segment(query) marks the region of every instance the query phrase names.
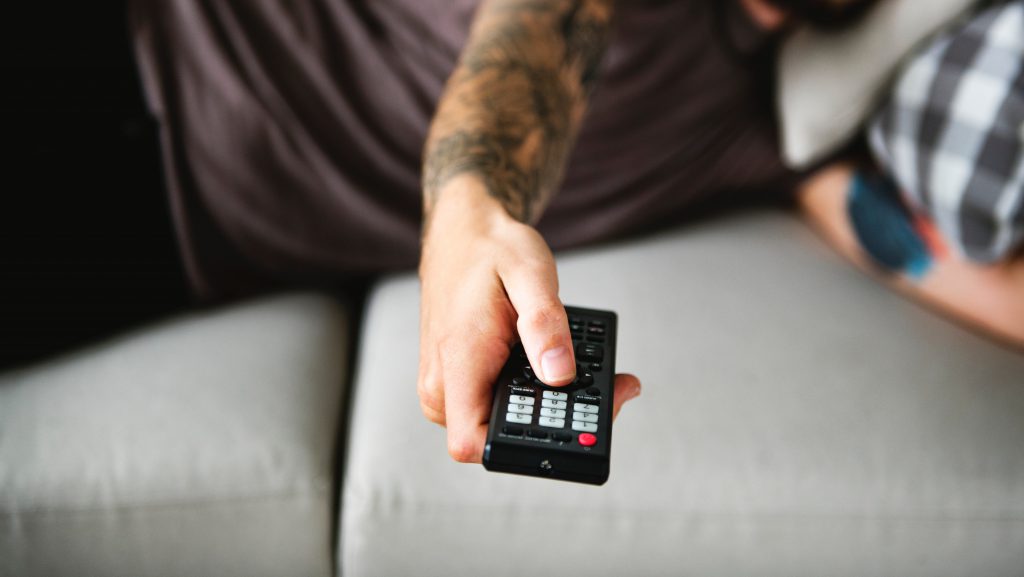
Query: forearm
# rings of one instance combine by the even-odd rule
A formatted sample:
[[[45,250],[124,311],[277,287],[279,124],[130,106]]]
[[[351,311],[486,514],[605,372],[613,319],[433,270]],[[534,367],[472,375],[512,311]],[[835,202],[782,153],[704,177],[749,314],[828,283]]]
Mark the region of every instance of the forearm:
[[[483,0],[468,43],[442,97],[426,145],[423,170],[424,206],[428,218],[446,186],[459,176],[473,177],[517,220],[535,223],[560,184],[564,167],[580,125],[599,62],[607,43],[611,24],[613,0]]]

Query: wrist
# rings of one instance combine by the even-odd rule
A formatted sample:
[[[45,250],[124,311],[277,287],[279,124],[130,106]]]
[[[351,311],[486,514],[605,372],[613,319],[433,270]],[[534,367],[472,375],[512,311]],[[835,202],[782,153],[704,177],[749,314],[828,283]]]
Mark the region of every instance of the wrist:
[[[425,228],[424,239],[436,234],[471,234],[476,235],[493,233],[512,223],[518,223],[498,200],[490,195],[485,185],[478,177],[467,174],[452,179],[436,192],[436,201],[425,210],[424,224]]]

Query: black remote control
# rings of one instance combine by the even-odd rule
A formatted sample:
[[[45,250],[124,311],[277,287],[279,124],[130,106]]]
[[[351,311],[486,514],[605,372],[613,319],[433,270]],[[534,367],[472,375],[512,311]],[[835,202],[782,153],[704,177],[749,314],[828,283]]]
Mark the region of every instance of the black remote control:
[[[552,388],[536,378],[521,344],[515,346],[496,383],[494,401],[482,464],[487,470],[602,485],[609,475],[617,318],[616,313],[566,306],[577,364],[577,377],[570,385]]]

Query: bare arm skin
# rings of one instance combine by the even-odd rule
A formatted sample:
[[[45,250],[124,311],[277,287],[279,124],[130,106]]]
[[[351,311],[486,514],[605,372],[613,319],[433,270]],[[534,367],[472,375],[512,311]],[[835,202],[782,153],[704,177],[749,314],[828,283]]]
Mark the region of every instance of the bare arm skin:
[[[470,174],[481,180],[489,194],[500,202],[511,215],[522,222],[535,222],[559,185],[569,151],[575,139],[610,31],[612,15],[612,0],[492,0],[482,3],[469,42],[442,98],[427,142],[424,165],[424,200],[428,216],[448,183],[456,176]]]
[[[937,310],[963,324],[1011,346],[1024,350],[1024,259],[1019,258],[1002,264],[985,266],[972,263],[952,254],[939,258],[923,278],[912,279],[901,273],[881,275],[871,263],[853,229],[846,206],[853,169],[852,165],[839,163],[822,169],[807,180],[800,189],[798,199],[804,216],[838,252],[856,265],[910,298]]]
[[[558,282],[554,259],[544,240],[532,227],[559,186],[609,34],[612,18],[612,0],[483,0],[466,48],[441,100],[426,145],[423,174],[425,224],[420,268],[421,290],[420,359],[418,389],[422,411],[427,418],[448,428],[448,451],[457,462],[481,461],[494,383],[513,343],[520,339],[539,378],[551,386],[568,384],[575,376],[575,363],[566,315],[558,296]],[[616,377],[616,412],[623,402],[639,394],[640,382],[630,374]]]

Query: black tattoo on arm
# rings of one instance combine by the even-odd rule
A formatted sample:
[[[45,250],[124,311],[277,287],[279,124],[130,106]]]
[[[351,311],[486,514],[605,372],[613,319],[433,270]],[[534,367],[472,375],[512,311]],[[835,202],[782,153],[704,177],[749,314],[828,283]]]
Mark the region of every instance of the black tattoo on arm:
[[[424,157],[423,180],[425,209],[428,215],[444,185],[457,176],[470,174],[480,179],[492,196],[499,200],[513,216],[527,223],[536,220],[558,187],[610,34],[613,0],[485,0],[479,11],[470,40],[442,98],[428,138]]]

